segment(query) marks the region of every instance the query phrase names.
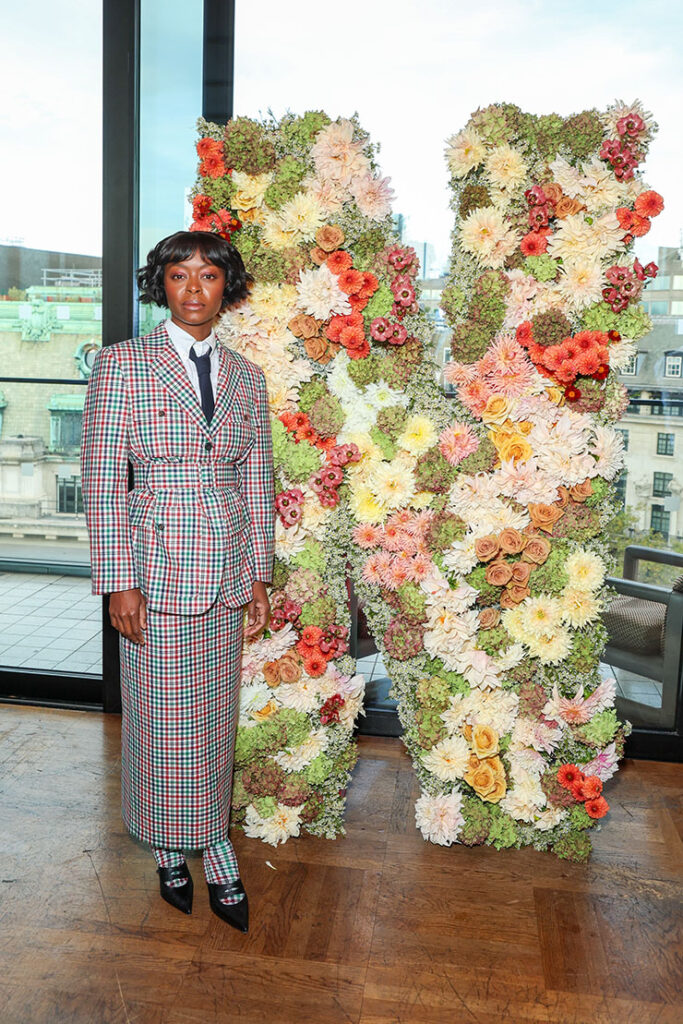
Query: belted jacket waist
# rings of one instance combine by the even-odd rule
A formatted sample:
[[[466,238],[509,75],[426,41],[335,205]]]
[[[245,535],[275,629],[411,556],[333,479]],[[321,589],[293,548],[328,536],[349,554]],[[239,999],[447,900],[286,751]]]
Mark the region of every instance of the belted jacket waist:
[[[134,488],[146,488],[152,490],[174,489],[178,488],[199,489],[211,488],[216,489],[235,487],[240,483],[240,476],[235,465],[227,462],[187,463],[155,463],[133,464]]]

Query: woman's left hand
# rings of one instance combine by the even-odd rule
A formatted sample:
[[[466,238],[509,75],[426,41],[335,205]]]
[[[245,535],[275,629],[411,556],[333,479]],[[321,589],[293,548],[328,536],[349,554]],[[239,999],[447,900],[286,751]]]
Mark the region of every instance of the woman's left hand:
[[[253,585],[253,596],[247,607],[247,623],[244,632],[245,637],[250,638],[257,636],[267,627],[270,616],[270,606],[265,582],[257,581]]]

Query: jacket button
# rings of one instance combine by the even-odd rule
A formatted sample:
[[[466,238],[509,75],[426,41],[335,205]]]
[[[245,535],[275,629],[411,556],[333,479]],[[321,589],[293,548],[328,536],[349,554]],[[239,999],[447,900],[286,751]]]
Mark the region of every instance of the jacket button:
[[[159,411],[158,409],[158,416],[161,417],[165,416],[166,414],[166,413],[164,409],[160,409]]]
[[[165,525],[161,522],[157,522],[155,525],[158,532],[164,531],[163,530]]]
[[[213,449],[213,443],[210,441],[205,441],[204,446],[205,450],[210,451]]]

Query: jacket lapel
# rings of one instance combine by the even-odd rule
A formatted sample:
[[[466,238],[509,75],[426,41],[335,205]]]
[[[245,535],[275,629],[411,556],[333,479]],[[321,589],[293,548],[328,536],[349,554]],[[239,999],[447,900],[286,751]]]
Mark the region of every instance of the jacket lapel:
[[[144,339],[147,346],[155,348],[150,353],[150,368],[175,399],[206,433],[208,426],[199,401],[182,362],[162,322]]]
[[[219,360],[215,406],[210,428],[211,433],[215,434],[222,426],[234,402],[239,385],[241,376],[239,368],[230,351],[219,342],[217,346]]]

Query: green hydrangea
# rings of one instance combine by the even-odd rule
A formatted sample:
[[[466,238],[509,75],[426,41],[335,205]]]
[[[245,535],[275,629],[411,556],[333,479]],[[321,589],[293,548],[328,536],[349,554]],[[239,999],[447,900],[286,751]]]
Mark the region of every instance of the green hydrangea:
[[[490,805],[475,797],[463,797],[462,811],[464,818],[464,824],[458,836],[459,841],[468,846],[482,845],[487,841],[493,822]]]
[[[540,282],[546,282],[554,280],[557,276],[559,271],[559,263],[546,253],[534,256],[528,256],[525,260],[523,265],[525,272],[531,275]]]
[[[558,310],[550,310],[533,316],[531,323],[534,340],[539,344],[545,346],[552,346],[560,344],[564,339],[572,335],[572,326],[569,320]]]
[[[467,295],[465,291],[454,282],[449,282],[443,290],[440,305],[449,320],[452,321],[467,308]]]
[[[498,461],[498,454],[494,444],[488,437],[479,437],[479,448],[463,460],[458,467],[459,472],[472,475],[481,472],[488,472],[492,470]]]
[[[307,172],[305,163],[290,156],[285,156],[278,165],[274,180],[265,191],[264,198],[265,203],[272,209],[277,210],[288,201],[299,191],[301,183]]]
[[[584,830],[590,828],[595,824],[595,820],[590,817],[585,809],[583,803],[577,803],[570,809],[570,819],[572,827],[577,829]]]
[[[375,426],[370,429],[370,436],[373,441],[381,449],[384,460],[392,461],[396,452],[396,447],[393,441],[386,433]]]
[[[245,117],[239,117],[228,122],[225,129],[224,149],[226,166],[251,175],[256,175],[271,170],[276,164],[275,148],[267,130],[257,122]]]
[[[565,146],[569,149],[576,160],[584,160],[592,154],[595,150],[600,148],[604,135],[602,123],[598,111],[593,109],[570,116],[564,123],[562,135]]]
[[[547,594],[558,595],[570,581],[564,567],[568,553],[567,546],[560,542],[552,541],[553,545],[547,560],[544,564],[533,568],[528,583],[532,595]]]
[[[234,184],[229,176],[217,178],[202,178],[201,193],[211,198],[214,211],[221,209],[231,209],[233,196],[236,190]]]
[[[513,104],[492,104],[484,108],[480,108],[472,114],[469,123],[486,143],[492,146],[500,146],[515,140],[523,125],[523,116],[521,110]]]
[[[324,596],[307,603],[303,606],[300,617],[301,626],[316,625],[324,628],[334,623],[336,616],[336,608],[334,600],[330,597]]]
[[[334,438],[340,431],[346,418],[339,399],[330,393],[319,397],[310,409],[309,418],[314,430],[323,438]]]
[[[333,773],[333,761],[324,753],[320,753],[305,769],[303,774],[306,781],[311,785],[320,785],[326,781]]]
[[[552,848],[554,853],[560,858],[579,863],[585,863],[589,860],[591,852],[591,841],[589,835],[584,831],[576,831],[564,836],[557,841]]]
[[[392,440],[396,440],[403,429],[407,420],[408,416],[407,410],[402,406],[389,406],[379,411],[377,418],[377,428],[387,435]]]
[[[444,552],[456,541],[461,540],[465,535],[467,527],[463,520],[455,514],[444,511],[436,514],[429,525],[425,538],[430,550]]]
[[[509,637],[506,630],[501,626],[486,630],[480,630],[477,635],[477,646],[491,656],[495,656],[505,649],[509,646]]]
[[[440,712],[446,709],[448,705],[451,692],[447,681],[440,675],[424,676],[419,681],[416,688],[416,698],[419,704],[425,706],[434,706],[439,708]]]
[[[418,491],[431,491],[435,493],[444,493],[449,490],[457,471],[456,467],[452,466],[445,458],[437,446],[426,452],[418,461],[415,471],[415,480]]]
[[[282,467],[285,476],[294,483],[304,482],[320,467],[322,459],[319,449],[305,441],[296,442],[279,420],[275,418],[272,422],[273,454],[275,467]]]
[[[309,537],[306,541],[303,549],[291,558],[290,564],[295,567],[300,567],[312,570],[321,575],[323,574],[327,563],[327,558],[322,543]]]
[[[447,736],[447,729],[441,717],[441,710],[436,707],[418,708],[415,714],[415,720],[417,732],[417,743],[422,750],[428,750]]]
[[[377,253],[385,247],[387,240],[385,232],[380,228],[373,228],[363,233],[356,239],[354,247],[355,254],[354,259],[354,266],[359,270],[367,270],[373,263]]]
[[[299,392],[299,407],[302,412],[308,413],[317,400],[323,396],[329,393],[325,383],[318,377],[313,377],[311,380],[301,385]]]
[[[451,341],[451,348],[454,358],[458,361],[464,363],[476,362],[486,353],[496,333],[496,327],[484,322],[469,319],[455,327]]]
[[[492,199],[488,188],[482,184],[467,184],[461,193],[458,210],[458,215],[463,218],[476,209],[484,208],[492,205]]]
[[[384,284],[380,284],[363,311],[364,320],[368,326],[376,317],[385,317],[391,312],[394,302],[394,297],[388,285]]]
[[[423,621],[426,617],[426,595],[420,587],[413,583],[408,582],[398,587],[396,594],[398,602],[399,611],[407,618],[417,621]]]
[[[347,368],[347,372],[354,384],[358,387],[363,387],[368,384],[377,382],[381,379],[382,361],[382,357],[376,353],[372,353],[365,358],[350,361]]]
[[[494,808],[491,812],[492,819],[488,837],[488,843],[494,846],[498,850],[515,846],[518,842],[517,828],[513,819],[498,808]]]
[[[447,684],[449,693],[453,695],[460,693],[466,694],[470,692],[470,687],[466,679],[459,673],[445,669],[442,659],[436,658],[427,658],[425,662],[425,668],[430,674],[430,680],[432,681],[437,678],[441,681]]]
[[[636,340],[648,334],[652,329],[652,321],[643,307],[639,304],[632,305],[620,314],[614,313],[606,303],[602,302],[589,307],[583,312],[582,318],[585,329],[607,332],[611,330],[616,330],[625,338]]]
[[[590,507],[600,507],[611,493],[612,487],[608,481],[601,477],[594,477],[591,481],[593,494],[586,500],[586,504]]]
[[[534,118],[529,128],[532,144],[547,162],[551,162],[556,156],[563,145],[565,135],[564,131],[565,125],[564,119],[557,114],[553,113]]]
[[[619,727],[619,723],[614,709],[607,709],[596,714],[588,723],[577,730],[580,736],[590,745],[602,748],[613,739]]]
[[[293,709],[285,708],[280,708],[274,717],[283,724],[286,731],[286,743],[282,745],[291,748],[300,745],[309,735],[311,731],[311,724],[307,714]]]
[[[590,672],[598,665],[600,650],[592,634],[576,633],[573,638],[571,651],[564,663],[570,671],[580,674],[586,674]]]
[[[272,585],[274,589],[280,589],[285,585],[290,573],[290,568],[286,563],[277,558],[276,557],[274,564],[272,579]]]
[[[301,117],[290,114],[286,115],[279,123],[279,133],[283,144],[288,151],[293,149],[302,152],[307,152],[310,148],[313,141],[318,132],[329,124],[331,119],[324,111],[307,111]]]
[[[237,731],[235,751],[235,765],[244,765],[257,758],[261,759],[266,753],[274,753],[284,748],[288,735],[286,722],[279,713],[250,728],[239,728]],[[307,724],[310,732],[310,723]]]
[[[273,797],[255,797],[253,800],[253,804],[261,818],[270,818],[277,812],[277,800]]]

